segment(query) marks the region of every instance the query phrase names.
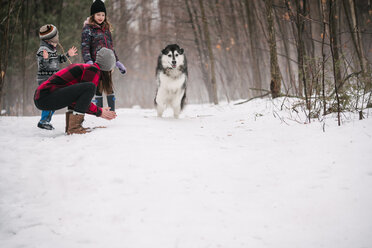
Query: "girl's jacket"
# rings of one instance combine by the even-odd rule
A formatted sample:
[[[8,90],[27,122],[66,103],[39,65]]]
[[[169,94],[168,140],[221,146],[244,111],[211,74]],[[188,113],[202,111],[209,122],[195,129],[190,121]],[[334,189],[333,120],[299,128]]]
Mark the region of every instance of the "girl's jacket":
[[[96,56],[97,51],[103,47],[113,50],[117,61],[118,61],[117,55],[114,49],[111,33],[109,29],[102,26],[85,21],[82,33],[82,54],[84,63],[91,61],[95,62]]]
[[[97,87],[99,82],[100,76],[100,66],[96,63],[92,65],[88,64],[73,64],[59,71],[53,75],[46,81],[40,85],[37,89],[35,93],[34,99],[36,100],[41,99],[46,96],[59,89],[83,82],[89,82],[93,83]],[[98,107],[91,102],[87,113],[92,115],[101,116],[102,112],[102,108]],[[74,103],[70,106],[72,107],[76,104]]]

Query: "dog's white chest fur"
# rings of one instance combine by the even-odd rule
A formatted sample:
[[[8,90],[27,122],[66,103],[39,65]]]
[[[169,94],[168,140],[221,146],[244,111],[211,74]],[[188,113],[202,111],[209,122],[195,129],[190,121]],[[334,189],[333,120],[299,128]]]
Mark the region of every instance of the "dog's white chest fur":
[[[163,72],[160,72],[159,75],[159,89],[161,89],[169,91],[176,91],[182,88],[182,86],[184,83],[186,79],[186,75],[182,73],[178,70],[172,70],[169,72],[169,76]]]
[[[175,118],[178,118],[181,108],[181,101],[185,93],[185,84],[187,77],[186,75],[178,70],[172,70],[167,74],[160,72],[158,76],[158,89],[156,97],[156,101],[157,105],[158,115],[161,116],[164,110],[168,107],[173,108]]]
[[[174,100],[178,105],[184,93],[184,89],[183,85],[184,85],[186,79],[186,75],[181,73],[177,73],[180,74],[176,78],[168,76],[168,75],[160,71],[159,76],[159,83],[157,97],[157,102],[161,104],[163,104],[170,106],[172,106]]]

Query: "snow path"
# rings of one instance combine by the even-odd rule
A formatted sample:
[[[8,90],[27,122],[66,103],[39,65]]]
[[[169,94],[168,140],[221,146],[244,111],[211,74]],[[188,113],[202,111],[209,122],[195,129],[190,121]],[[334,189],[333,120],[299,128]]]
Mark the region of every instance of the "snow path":
[[[272,101],[257,100],[241,105],[189,105],[177,121],[171,117],[157,118],[154,109],[120,109],[116,120],[110,122],[88,115],[85,126],[107,125],[106,129],[98,129],[87,135],[64,136],[64,115],[53,116],[54,131],[47,131],[36,128],[38,117],[0,117],[0,247],[55,248],[107,247],[114,248],[245,248],[249,247],[290,248],[371,248],[372,243],[372,119],[350,121],[338,128],[334,120],[327,120],[326,132],[322,132],[322,124],[318,122],[304,125],[286,118],[288,125],[273,116]]]

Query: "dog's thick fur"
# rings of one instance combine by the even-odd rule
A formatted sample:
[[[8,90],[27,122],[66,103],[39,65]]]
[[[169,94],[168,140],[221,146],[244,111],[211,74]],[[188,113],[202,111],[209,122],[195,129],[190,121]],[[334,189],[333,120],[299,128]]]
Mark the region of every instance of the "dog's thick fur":
[[[167,107],[171,107],[173,110],[174,118],[178,118],[180,113],[183,108],[185,103],[186,93],[186,85],[188,76],[187,63],[186,57],[184,53],[184,49],[180,48],[177,44],[172,44],[165,47],[162,51],[158,58],[158,62],[156,70],[157,88],[156,95],[154,101],[158,116],[162,117],[164,111]]]

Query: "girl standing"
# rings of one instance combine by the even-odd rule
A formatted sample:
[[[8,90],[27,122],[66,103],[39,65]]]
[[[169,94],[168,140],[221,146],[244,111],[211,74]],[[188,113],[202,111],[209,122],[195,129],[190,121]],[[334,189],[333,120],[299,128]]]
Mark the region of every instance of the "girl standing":
[[[111,34],[112,26],[107,19],[106,14],[106,9],[104,3],[100,0],[96,0],[91,6],[91,15],[84,23],[82,34],[82,54],[84,62],[88,64],[92,64],[96,61],[96,57],[97,51],[104,47],[113,50],[115,55],[116,61],[116,66],[122,74],[126,74],[126,68],[119,60],[113,46],[113,42]],[[112,111],[115,111],[115,97],[114,92],[112,87],[106,92],[108,105]],[[96,96],[95,101],[97,106],[102,108],[103,102],[102,89],[98,87],[96,92]],[[112,81],[112,75],[110,71],[107,80]]]

